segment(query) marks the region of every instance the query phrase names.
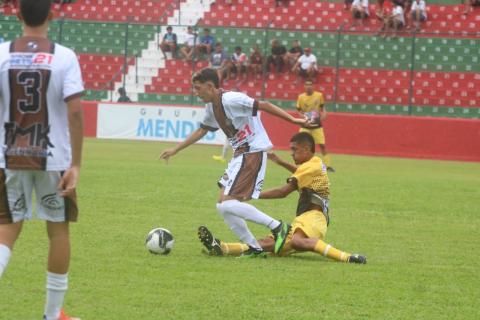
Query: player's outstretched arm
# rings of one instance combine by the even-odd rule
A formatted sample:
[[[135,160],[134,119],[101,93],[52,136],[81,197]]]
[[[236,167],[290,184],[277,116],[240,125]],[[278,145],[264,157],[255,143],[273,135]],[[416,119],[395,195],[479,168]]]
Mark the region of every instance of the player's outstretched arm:
[[[261,192],[259,196],[260,199],[273,199],[284,198],[292,192],[296,190],[295,186],[292,184],[286,184],[282,186],[264,191]]]
[[[268,159],[277,164],[283,167],[292,173],[296,171],[297,167],[295,165],[285,161],[279,157],[273,152],[269,151],[267,154]]]
[[[297,125],[304,127],[310,127],[310,124],[306,118],[298,118],[294,117],[279,107],[267,101],[260,101],[259,104],[259,109],[266,112],[283,119]]]
[[[83,143],[83,109],[80,98],[71,99],[67,104],[68,108],[68,116],[70,139],[72,154],[72,159],[70,168],[65,171],[59,183],[58,188],[62,197],[73,195],[77,185],[80,172]]]
[[[165,150],[160,154],[159,159],[163,159],[167,161],[168,161],[170,157],[174,156],[175,154],[193,144],[205,136],[208,132],[206,129],[200,127],[191,134],[183,141],[179,143],[174,147],[170,149]]]

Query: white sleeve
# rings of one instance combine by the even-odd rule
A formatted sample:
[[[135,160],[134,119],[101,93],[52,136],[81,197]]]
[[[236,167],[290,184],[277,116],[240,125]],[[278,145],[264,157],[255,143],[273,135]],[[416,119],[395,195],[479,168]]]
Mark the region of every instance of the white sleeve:
[[[63,99],[67,102],[72,99],[83,95],[84,90],[80,66],[77,58],[74,52],[69,49],[66,54],[66,60],[67,67],[65,71],[64,79],[63,84]]]
[[[206,130],[211,131],[215,131],[219,129],[218,123],[217,122],[212,111],[211,107],[206,107],[205,111],[205,115],[201,123],[200,122],[200,127]]]
[[[245,94],[237,92],[228,92],[224,93],[224,97],[222,97],[223,102],[226,110],[225,111],[230,113],[232,117],[243,117],[256,116],[258,109],[258,102],[254,99],[250,97]]]

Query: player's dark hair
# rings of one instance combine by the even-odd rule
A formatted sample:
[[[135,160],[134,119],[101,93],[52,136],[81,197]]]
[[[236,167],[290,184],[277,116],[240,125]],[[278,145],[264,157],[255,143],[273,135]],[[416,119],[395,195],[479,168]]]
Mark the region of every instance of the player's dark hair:
[[[290,142],[294,142],[298,144],[307,145],[309,146],[312,153],[315,153],[315,142],[313,137],[307,132],[302,132],[295,134],[290,140]]]
[[[210,68],[205,68],[195,73],[192,77],[192,82],[198,82],[202,83],[202,84],[207,82],[210,81],[214,84],[215,88],[219,88],[219,80],[217,72],[214,69]]]
[[[40,26],[45,23],[47,19],[51,9],[52,1],[50,0],[20,0],[20,12],[24,22],[27,26],[32,27],[36,27]]]

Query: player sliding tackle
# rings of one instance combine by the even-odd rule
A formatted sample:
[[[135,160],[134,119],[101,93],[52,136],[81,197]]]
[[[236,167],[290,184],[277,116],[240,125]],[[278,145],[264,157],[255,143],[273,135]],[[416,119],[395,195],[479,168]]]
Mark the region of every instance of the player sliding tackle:
[[[312,251],[339,261],[366,264],[366,257],[341,251],[322,241],[326,234],[329,221],[328,209],[329,197],[329,181],[326,168],[321,159],[315,156],[315,142],[310,134],[304,132],[295,134],[290,140],[291,155],[296,165],[285,162],[272,153],[268,155],[269,159],[292,172],[285,185],[269,190],[260,192],[259,199],[267,199],[284,198],[297,189],[300,193],[296,215],[292,223],[292,227],[287,237],[286,242],[280,254],[286,254],[293,251]],[[226,243],[215,238],[206,227],[202,226],[199,229],[199,238],[210,254],[215,255],[239,255],[248,250],[246,245],[239,243]],[[279,253],[274,250],[274,240],[270,237],[257,241],[265,251]]]
[[[206,103],[206,114],[199,128],[183,141],[171,149],[166,150],[161,153],[160,158],[167,160],[183,149],[193,144],[202,138],[210,131],[221,129],[227,137],[234,151],[234,155],[218,184],[221,189],[217,209],[225,222],[230,228],[247,247],[242,256],[249,257],[266,257],[264,251],[247,226],[246,220],[263,225],[271,229],[274,239],[273,251],[278,252],[282,249],[290,229],[289,225],[267,215],[245,201],[258,198],[263,184],[265,174],[267,158],[266,151],[270,149],[272,145],[258,115],[259,110],[266,112],[300,126],[310,126],[306,119],[296,118],[271,103],[258,101],[242,93],[236,92],[225,92],[219,88],[219,81],[216,71],[210,68],[206,68],[193,75],[192,81],[195,94]]]

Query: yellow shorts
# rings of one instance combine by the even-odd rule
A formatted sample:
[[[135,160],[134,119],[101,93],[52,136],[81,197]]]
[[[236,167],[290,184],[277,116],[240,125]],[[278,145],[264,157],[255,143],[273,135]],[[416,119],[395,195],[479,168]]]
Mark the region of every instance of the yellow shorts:
[[[302,230],[306,234],[308,238],[315,238],[324,239],[326,235],[327,231],[327,222],[325,217],[321,211],[317,210],[310,210],[297,217],[292,221],[291,226],[292,227],[287,237],[284,247],[281,252],[280,255],[288,254],[291,250],[292,251],[290,243],[294,233],[298,229]]]
[[[308,132],[313,137],[316,144],[320,144],[325,145],[325,139],[324,132],[323,128],[311,129],[300,128],[299,132]]]

